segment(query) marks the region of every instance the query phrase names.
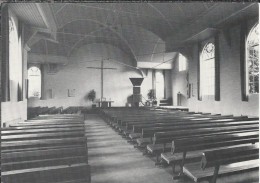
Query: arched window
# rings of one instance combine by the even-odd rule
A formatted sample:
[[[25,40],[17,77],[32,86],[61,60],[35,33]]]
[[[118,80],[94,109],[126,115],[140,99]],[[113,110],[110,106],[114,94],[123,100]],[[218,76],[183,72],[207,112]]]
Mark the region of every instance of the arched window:
[[[28,91],[28,95],[29,99],[31,97],[35,97],[40,98],[41,96],[41,72],[39,68],[34,66],[33,66],[29,68],[28,73],[28,84],[29,82]]]
[[[247,78],[247,91],[250,95],[251,94],[259,93],[259,33],[258,26],[259,24],[257,23],[251,30],[247,38],[246,45],[246,56],[247,74],[246,72]]]
[[[179,71],[185,71],[187,68],[187,61],[186,57],[179,53]]]
[[[201,95],[203,96],[208,95],[215,95],[215,46],[212,42],[208,42],[204,47],[202,50],[200,57],[200,83]]]

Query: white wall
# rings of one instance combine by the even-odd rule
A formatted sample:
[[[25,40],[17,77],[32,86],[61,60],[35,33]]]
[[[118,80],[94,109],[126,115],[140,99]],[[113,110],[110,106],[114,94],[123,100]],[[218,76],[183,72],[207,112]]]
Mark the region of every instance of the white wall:
[[[189,77],[190,83],[192,83],[194,87],[193,89],[194,95],[188,101],[188,106],[190,111],[215,113],[226,114],[240,115],[259,116],[259,95],[257,94],[249,96],[249,101],[245,102],[241,100],[241,92],[240,69],[240,26],[233,26],[230,30],[230,37],[231,45],[228,44],[227,36],[226,38],[221,31],[220,36],[220,97],[220,101],[216,101],[213,99],[205,99],[205,98],[200,101],[197,98],[197,66],[198,60],[195,58],[198,58],[197,46],[196,43],[190,51],[192,59],[189,60]],[[173,96],[177,95],[176,94],[181,88],[184,89],[184,86],[180,86],[184,79],[184,75],[178,73],[173,75]]]
[[[18,81],[12,82],[10,82],[10,91],[11,89],[10,101],[5,102],[1,102],[1,126],[9,126],[10,124],[25,120],[27,119],[27,99],[25,98],[26,94],[25,84],[25,80],[27,77],[27,51],[22,48],[23,40],[23,38],[21,38],[21,33],[20,31],[18,46],[18,52],[15,58],[18,60],[16,60],[19,64],[19,68],[17,68],[19,72],[20,72],[22,76],[23,74],[22,79],[20,75],[19,77],[19,82],[23,82],[23,92],[22,101],[17,101],[18,96],[17,87],[17,83]],[[10,11],[10,16],[12,16],[16,25],[17,28],[18,26],[18,20],[16,16]],[[19,63],[23,62],[23,66]],[[17,33],[18,35],[18,31],[17,29]],[[12,67],[12,65],[9,66]]]
[[[187,93],[187,77],[188,67],[186,71],[179,71],[179,64],[178,57],[175,61],[174,68],[172,70],[172,91],[173,105],[176,106],[177,106],[177,95],[179,91],[181,94],[181,106],[188,106]]]
[[[101,92],[101,75],[100,70],[85,68],[88,67],[100,67],[101,63],[99,60],[103,58],[111,58],[112,61],[104,61],[104,67],[116,68],[118,70],[104,70],[104,96],[107,100],[111,99],[115,102],[111,106],[125,106],[127,101],[127,97],[133,93],[132,89],[132,85],[129,79],[131,77],[141,77],[140,72],[135,69],[116,63],[119,62],[124,64],[133,65],[134,61],[130,59],[128,55],[127,55],[119,49],[110,45],[98,43],[96,44],[91,44],[83,46],[74,52],[70,58],[68,65],[62,66],[57,74],[53,75],[44,74],[44,92],[45,100],[30,99],[28,105],[31,106],[61,106],[65,107],[70,106],[89,106],[92,104],[88,101],[84,101],[84,97],[90,90],[94,89],[97,93],[97,98],[100,98]],[[144,95],[152,88],[151,74],[148,70],[148,76],[144,79],[141,90]],[[54,99],[49,99],[47,98],[46,94],[49,89],[53,89]],[[68,89],[76,89],[76,93],[75,97],[68,97]]]
[[[22,121],[27,119],[27,101],[21,101],[19,102],[2,102],[1,105],[1,126],[8,126],[11,124]]]

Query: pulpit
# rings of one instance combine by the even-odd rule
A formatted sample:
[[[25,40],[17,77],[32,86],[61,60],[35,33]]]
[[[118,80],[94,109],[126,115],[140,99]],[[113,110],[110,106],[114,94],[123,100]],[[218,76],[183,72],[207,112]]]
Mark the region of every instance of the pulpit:
[[[139,104],[142,100],[141,89],[141,85],[143,81],[144,78],[129,78],[131,82],[133,85],[133,93],[132,106],[135,107],[139,107]]]

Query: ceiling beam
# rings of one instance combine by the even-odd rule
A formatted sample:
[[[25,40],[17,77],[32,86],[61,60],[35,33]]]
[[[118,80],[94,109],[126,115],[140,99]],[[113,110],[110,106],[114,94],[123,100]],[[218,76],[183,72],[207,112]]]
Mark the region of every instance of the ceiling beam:
[[[96,20],[90,19],[84,18],[86,19],[76,19],[69,22],[67,24],[72,22],[75,21],[87,21],[96,23],[100,25],[115,34],[122,42],[129,50],[131,54],[136,62],[133,64],[136,64],[138,60],[137,59],[136,55],[130,45],[128,41],[115,30],[108,25]]]
[[[25,44],[30,48],[39,41],[43,39],[44,40],[51,41],[49,42],[60,43],[51,37],[47,35],[42,34],[42,33],[46,33],[35,29],[30,29],[32,30],[30,34],[29,38],[26,42]]]
[[[185,41],[189,40],[190,39],[194,36],[194,37],[205,30],[209,28],[210,29],[216,28],[224,22],[234,17],[233,15],[235,15],[242,14],[246,12],[250,12],[254,11],[254,7],[259,6],[255,3],[248,3],[244,4],[240,3],[217,3],[217,5],[212,9],[208,12],[204,14],[199,19],[195,20],[189,25],[185,27],[183,27],[182,31],[178,32],[173,36],[167,38],[166,44],[167,46],[166,51],[174,51],[173,49],[181,46],[185,46]],[[210,26],[209,22],[211,22]]]
[[[47,3],[36,3],[37,8],[45,24],[48,29],[49,31],[50,29],[50,34],[51,34],[54,40],[56,40],[57,34],[56,36],[57,29],[57,25],[55,19],[55,18],[51,9],[50,5]]]
[[[48,29],[36,27],[30,27],[30,31],[31,31],[30,35],[27,41],[26,40],[26,45],[30,48],[39,41],[43,39],[46,40],[57,43],[57,27],[56,22],[51,9],[50,5],[46,3],[36,3],[36,6],[47,28]]]

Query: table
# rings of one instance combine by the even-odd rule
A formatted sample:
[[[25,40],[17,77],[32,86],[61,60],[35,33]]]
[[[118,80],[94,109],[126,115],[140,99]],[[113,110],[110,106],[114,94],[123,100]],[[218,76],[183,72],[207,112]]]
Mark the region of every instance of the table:
[[[111,107],[112,105],[111,106],[112,102],[115,102],[113,101],[98,101],[98,107],[105,108]]]

